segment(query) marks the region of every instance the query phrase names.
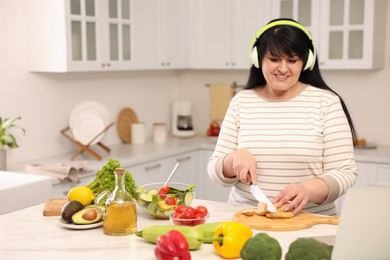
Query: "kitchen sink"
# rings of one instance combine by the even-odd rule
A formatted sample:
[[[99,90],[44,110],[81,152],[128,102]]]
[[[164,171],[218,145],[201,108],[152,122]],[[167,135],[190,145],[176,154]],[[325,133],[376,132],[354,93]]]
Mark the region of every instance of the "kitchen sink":
[[[4,171],[0,171],[0,214],[2,214],[13,211],[28,207],[45,202],[49,198],[51,197],[52,181],[52,177],[35,175],[23,173],[10,172]]]

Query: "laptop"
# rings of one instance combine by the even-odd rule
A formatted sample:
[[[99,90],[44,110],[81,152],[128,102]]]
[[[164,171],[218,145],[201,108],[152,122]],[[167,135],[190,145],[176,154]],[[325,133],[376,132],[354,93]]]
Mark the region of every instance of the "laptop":
[[[346,195],[340,217],[340,221],[337,234],[333,243],[332,238],[323,238],[319,240],[333,246],[332,256],[332,260],[381,260],[390,259],[390,187],[369,187],[365,188],[351,188]]]

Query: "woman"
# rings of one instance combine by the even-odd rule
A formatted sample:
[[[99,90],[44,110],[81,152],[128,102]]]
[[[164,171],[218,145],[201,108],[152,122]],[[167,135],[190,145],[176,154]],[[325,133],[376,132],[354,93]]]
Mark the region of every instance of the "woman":
[[[223,122],[215,150],[208,164],[208,174],[213,181],[225,186],[233,186],[227,202],[237,204],[257,205],[257,201],[250,192],[249,182],[257,183],[270,200],[280,206],[289,202],[285,210],[297,213],[302,210],[318,214],[333,215],[337,214],[334,201],[354,185],[357,175],[354,157],[353,140],[355,133],[352,121],[348,111],[340,96],[328,87],[321,76],[318,65],[316,51],[309,32],[297,22],[287,19],[279,19],[272,21],[258,32],[253,42],[252,65],[246,89],[239,92],[231,101]]]

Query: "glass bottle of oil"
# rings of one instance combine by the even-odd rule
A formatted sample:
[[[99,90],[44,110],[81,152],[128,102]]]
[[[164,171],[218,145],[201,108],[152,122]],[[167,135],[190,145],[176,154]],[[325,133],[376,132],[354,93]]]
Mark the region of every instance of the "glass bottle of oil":
[[[115,178],[116,184],[115,188],[112,193],[109,194],[106,201],[106,212],[103,221],[103,225],[104,233],[108,235],[112,235],[116,236],[127,235],[131,234],[135,232],[137,228],[137,217],[135,200],[132,197],[125,189],[125,168],[117,168],[115,171]]]

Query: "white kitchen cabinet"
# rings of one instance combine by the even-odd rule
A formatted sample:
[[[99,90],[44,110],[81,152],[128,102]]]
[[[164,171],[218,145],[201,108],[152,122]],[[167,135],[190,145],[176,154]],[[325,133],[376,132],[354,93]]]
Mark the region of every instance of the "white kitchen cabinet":
[[[248,0],[244,1],[234,0],[191,0],[191,25],[190,48],[191,52],[190,65],[191,68],[211,69],[249,69],[250,65],[250,44],[257,31],[269,21],[271,17],[271,0]]]
[[[196,196],[200,199],[212,200],[214,201],[227,202],[231,189],[231,187],[225,187],[212,181],[209,177],[207,171],[207,165],[210,158],[214,150],[200,150],[201,161],[199,173],[200,182],[203,184],[199,188]]]
[[[381,186],[390,187],[390,164],[381,163],[365,162],[361,162],[357,161],[356,163],[358,171],[358,177],[354,186],[354,187],[363,188],[371,186]],[[337,202],[338,212],[342,212],[341,211],[343,204],[344,196],[342,196]]]
[[[158,37],[159,41],[158,48],[159,52],[158,68],[175,69],[179,69],[188,67],[189,53],[188,45],[189,47],[189,0],[158,0],[159,19],[158,22]]]
[[[369,167],[368,187],[369,186],[383,186],[390,187],[390,164],[389,164],[370,163],[368,167]]]
[[[189,8],[189,4],[188,0],[148,0],[150,1],[137,0],[136,10],[141,10],[135,13],[134,39],[135,43],[140,45],[136,47],[137,52],[133,54],[137,56],[137,68],[142,69],[179,69],[188,66],[188,47]],[[137,40],[142,38],[142,42]]]
[[[37,0],[33,1],[26,1],[26,14],[28,66],[30,71],[39,72],[103,71],[141,69],[157,65],[156,57],[153,50],[158,48],[155,41],[158,34],[157,23],[150,22],[150,17],[155,17],[158,13],[157,6],[151,2],[140,0]]]
[[[164,181],[162,179],[164,166],[163,164],[163,160],[155,160],[149,162],[136,165],[132,166],[127,166],[123,167],[126,168],[132,175],[136,185],[139,186],[145,184]]]
[[[199,185],[194,176],[199,159],[198,152],[194,150],[194,152],[185,153],[167,157],[155,160],[140,164],[134,165],[124,166],[131,172],[137,186],[149,183],[158,182],[165,182],[172,171],[176,163],[181,162],[176,172],[173,176],[170,182],[181,182],[185,183]]]
[[[320,66],[321,69],[373,69],[380,68],[384,66],[385,37],[382,37],[385,33],[386,7],[386,0],[310,0],[279,0],[273,2],[273,13],[279,13],[278,17],[293,18],[308,28],[311,33],[318,51]]]
[[[358,172],[358,177],[355,186],[358,187],[379,186],[383,186],[390,187],[390,164],[383,163],[365,162],[357,162]]]
[[[163,175],[163,181],[165,181],[174,168],[177,162],[181,163],[180,164],[172,178],[170,182],[179,182],[183,183],[194,184],[197,189],[199,185],[201,185],[197,178],[199,166],[199,154],[198,150],[193,152],[185,153],[171,157],[165,159],[165,169]]]

